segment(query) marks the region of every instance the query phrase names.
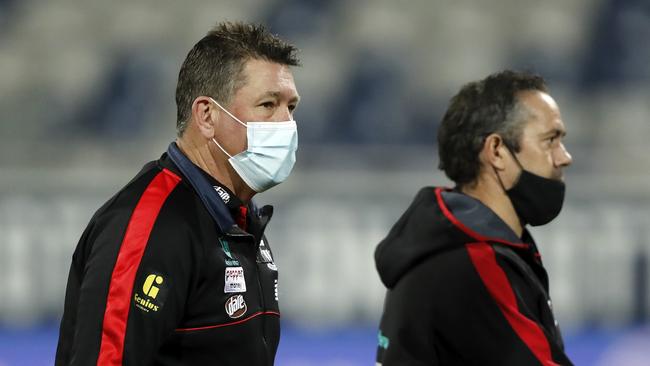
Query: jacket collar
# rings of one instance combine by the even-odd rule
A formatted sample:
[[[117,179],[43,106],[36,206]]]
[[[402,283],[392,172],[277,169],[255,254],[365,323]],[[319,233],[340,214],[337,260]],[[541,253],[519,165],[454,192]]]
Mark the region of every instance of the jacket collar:
[[[227,206],[209,181],[197,166],[182,153],[174,141],[168,147],[167,153],[172,162],[187,180],[194,189],[222,233],[228,236],[253,236],[244,231],[236,225]]]

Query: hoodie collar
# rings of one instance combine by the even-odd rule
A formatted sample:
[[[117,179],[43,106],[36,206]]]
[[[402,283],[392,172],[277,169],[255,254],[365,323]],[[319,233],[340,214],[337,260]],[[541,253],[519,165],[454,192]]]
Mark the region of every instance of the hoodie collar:
[[[489,242],[493,242],[519,248],[529,248],[533,243],[532,238],[524,227],[523,240],[518,237],[506,223],[488,207],[478,200],[465,194],[452,190],[441,188],[436,188],[436,195],[440,209],[443,213],[455,226],[466,234],[478,241]]]
[[[513,231],[493,212],[481,202],[461,193],[442,188],[424,187],[418,193],[409,206],[375,250],[375,259],[378,272],[382,281],[388,288],[392,288],[402,276],[428,257],[440,254],[474,242],[484,242],[512,247],[520,254],[531,253],[537,256],[536,248],[532,240],[524,230],[524,239],[519,239]]]

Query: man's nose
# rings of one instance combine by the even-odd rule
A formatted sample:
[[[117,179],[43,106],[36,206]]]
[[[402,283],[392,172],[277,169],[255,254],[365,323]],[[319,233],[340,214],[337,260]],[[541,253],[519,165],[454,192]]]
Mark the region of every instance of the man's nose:
[[[556,151],[555,161],[555,165],[558,167],[567,167],[572,164],[572,157],[564,145],[565,144],[560,144],[560,146],[557,152]]]

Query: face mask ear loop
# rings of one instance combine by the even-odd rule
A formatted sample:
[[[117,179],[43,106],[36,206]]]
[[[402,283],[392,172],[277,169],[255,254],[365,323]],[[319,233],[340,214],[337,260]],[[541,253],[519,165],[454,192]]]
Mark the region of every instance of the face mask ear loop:
[[[522,172],[524,169],[523,167],[514,153],[510,147],[502,139],[502,142],[505,147],[514,159],[517,164],[520,168]],[[504,192],[508,192],[504,185],[497,170],[493,166],[493,169],[502,188]],[[518,181],[520,176],[521,176],[521,172],[520,172],[519,176],[515,182],[514,182],[513,186],[516,185],[517,181]]]
[[[514,159],[517,164],[520,168],[520,173],[517,178],[512,187],[515,187],[521,177],[523,173],[524,169],[520,162],[513,151],[512,150],[504,141],[503,143],[504,145]],[[506,194],[507,196],[507,191],[500,177],[500,176],[494,167],[493,168],[494,170],[497,175],[498,180],[502,188]],[[522,219],[518,214],[517,217],[522,227],[525,225]],[[513,209],[514,207],[514,203],[511,204],[513,204]],[[510,199],[511,201],[512,202],[512,199]]]
[[[520,173],[517,178],[518,179],[514,182],[513,186],[516,185],[516,184],[521,176],[522,172],[525,170],[513,151],[504,141],[503,143],[504,145],[514,159],[516,163],[519,167],[521,169]]]
[[[231,113],[219,104],[216,100],[211,97],[208,98],[214,103],[223,111],[227,114],[233,119],[237,122],[245,127],[247,127],[247,125],[241,121]]]
[[[230,158],[232,158],[232,156],[227,152],[226,151],[213,137],[212,140],[219,149],[226,155]]]
[[[503,183],[497,170],[493,167],[494,172],[497,177],[498,182],[499,182],[501,187],[502,187],[504,193],[508,192],[507,191]]]
[[[521,170],[525,170],[520,162],[516,156],[516,155],[510,147],[504,141],[504,145],[506,148],[510,153]]]

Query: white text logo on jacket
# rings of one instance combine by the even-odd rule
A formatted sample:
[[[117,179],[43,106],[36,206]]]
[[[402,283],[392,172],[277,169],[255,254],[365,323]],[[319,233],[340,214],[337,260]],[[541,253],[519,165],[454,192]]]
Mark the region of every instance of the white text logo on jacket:
[[[234,295],[227,300],[225,304],[225,310],[229,317],[235,319],[240,317],[244,315],[247,310],[247,306],[244,300],[243,295]]]

